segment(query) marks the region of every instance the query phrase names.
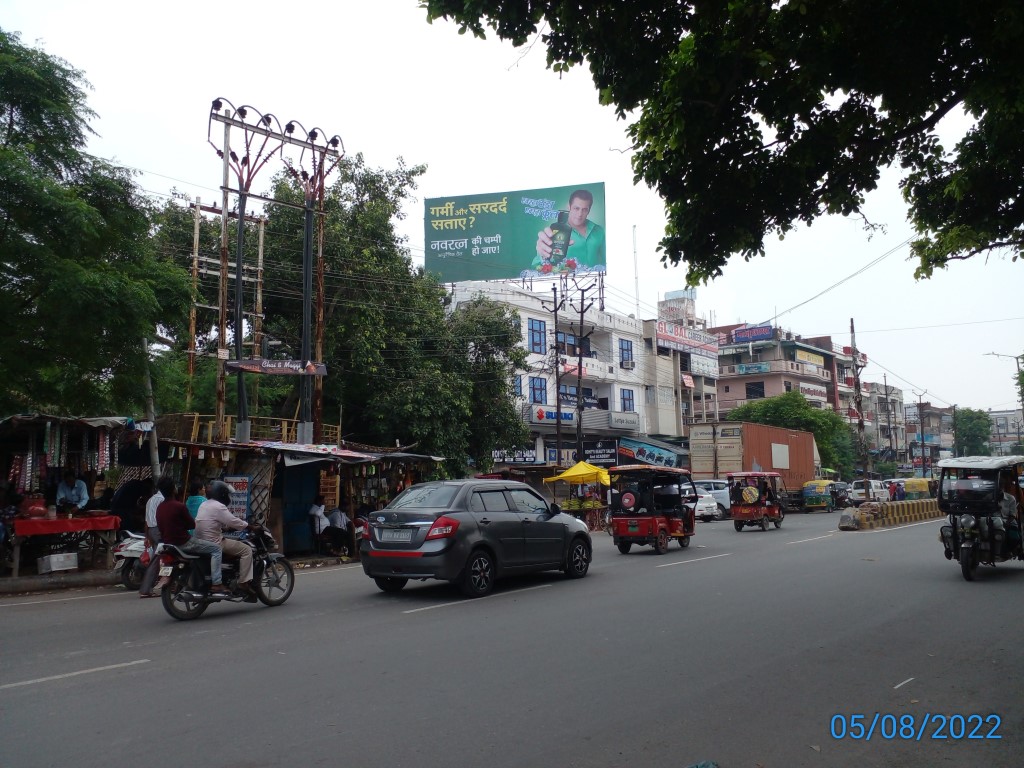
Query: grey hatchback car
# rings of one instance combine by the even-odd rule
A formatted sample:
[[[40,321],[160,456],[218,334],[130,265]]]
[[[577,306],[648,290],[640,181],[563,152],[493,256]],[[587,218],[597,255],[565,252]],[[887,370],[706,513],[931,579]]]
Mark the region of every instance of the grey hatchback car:
[[[467,596],[478,597],[490,593],[497,578],[534,571],[561,570],[572,579],[586,576],[592,556],[592,542],[585,523],[561,511],[557,504],[549,504],[532,487],[518,481],[474,479],[420,483],[407,488],[382,509],[370,514],[360,542],[360,554],[363,570],[383,592],[401,591],[409,580],[441,579],[458,584]]]

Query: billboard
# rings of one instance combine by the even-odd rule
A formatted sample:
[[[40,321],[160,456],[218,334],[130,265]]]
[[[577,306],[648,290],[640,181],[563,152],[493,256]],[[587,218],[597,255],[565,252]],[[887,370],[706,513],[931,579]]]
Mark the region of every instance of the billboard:
[[[656,338],[657,346],[690,354],[690,372],[710,378],[718,378],[719,374],[718,356],[719,350],[718,337],[701,330],[679,325],[660,319],[657,323]]]
[[[425,199],[425,268],[442,282],[537,277],[567,273],[605,272],[606,268],[605,195],[603,182],[558,187]]]

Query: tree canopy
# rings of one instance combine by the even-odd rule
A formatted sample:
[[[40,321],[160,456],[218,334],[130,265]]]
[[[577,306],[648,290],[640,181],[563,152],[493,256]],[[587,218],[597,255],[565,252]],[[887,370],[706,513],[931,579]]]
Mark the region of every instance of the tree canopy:
[[[1020,255],[1024,240],[1024,109],[1024,80],[1020,76],[1024,34],[1024,8],[1012,0],[949,3],[822,0],[774,3],[743,0],[727,3],[678,2],[674,0],[597,0],[583,5],[565,0],[420,0],[429,21],[449,17],[480,38],[487,27],[519,47],[538,34],[547,45],[548,65],[558,72],[587,61],[602,103],[615,105],[620,117],[629,118],[635,177],[656,189],[665,202],[668,222],[660,248],[666,263],[686,262],[691,284],[716,277],[732,254],[748,259],[765,253],[765,240],[825,214],[861,215],[866,194],[877,186],[882,168],[897,164],[905,171],[901,184],[917,234],[912,246],[921,277],[952,261],[994,251]],[[943,147],[936,132],[944,116],[963,111],[974,123],[955,147]]]
[[[36,410],[75,415],[116,412],[142,402],[141,376],[146,358],[142,339],[154,337],[159,323],[182,317],[189,299],[185,273],[168,261],[154,258],[149,241],[149,207],[127,172],[83,152],[93,114],[86,105],[84,76],[61,59],[22,45],[18,35],[0,31],[0,327],[1,413]]]
[[[823,466],[837,469],[845,477],[852,477],[853,461],[849,426],[842,418],[832,410],[812,407],[807,399],[798,392],[789,392],[778,396],[751,401],[730,411],[727,421],[744,421],[807,431],[814,435]]]
[[[984,456],[990,454],[989,440],[993,422],[985,411],[968,408],[957,408],[953,424],[954,434],[954,456]]]

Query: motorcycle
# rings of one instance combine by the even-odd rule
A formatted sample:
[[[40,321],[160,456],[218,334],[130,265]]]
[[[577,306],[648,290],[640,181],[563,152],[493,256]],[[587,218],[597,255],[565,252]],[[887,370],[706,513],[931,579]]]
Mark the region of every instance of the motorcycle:
[[[1024,458],[1017,456],[1001,457],[964,457],[942,460],[938,465],[941,470],[937,496],[939,509],[947,515],[948,523],[940,528],[939,538],[943,545],[945,558],[958,562],[965,580],[973,581],[979,564],[993,565],[1015,559],[1024,560],[1024,545],[1022,541],[1020,508],[1024,493],[1017,480],[1024,474]]]
[[[148,563],[143,563],[143,555],[146,551],[145,538],[142,534],[125,531],[124,536],[114,547],[112,553],[115,561],[114,566],[114,571],[120,574],[122,583],[129,591],[138,591],[140,587]]]
[[[210,560],[209,555],[198,555],[185,552],[176,546],[168,544],[160,544],[157,549],[161,565],[159,575],[170,579],[161,592],[162,605],[169,615],[178,620],[190,620],[200,617],[211,604],[222,602],[253,602],[257,600],[270,607],[282,605],[291,595],[294,585],[294,568],[284,556],[273,551],[277,545],[270,533],[263,528],[252,532],[241,534],[238,539],[253,548],[253,582],[256,596],[238,589],[238,562],[224,560],[222,568],[223,585],[229,593],[211,593]]]

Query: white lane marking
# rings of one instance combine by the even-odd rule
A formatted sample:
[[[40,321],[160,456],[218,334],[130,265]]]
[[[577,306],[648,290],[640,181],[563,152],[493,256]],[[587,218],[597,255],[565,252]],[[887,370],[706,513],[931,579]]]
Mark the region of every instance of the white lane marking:
[[[832,537],[835,534],[829,533],[829,534],[822,536],[801,540],[786,542],[786,544],[806,543],[807,542],[825,539]]]
[[[317,575],[339,571],[358,570],[362,570],[362,565],[345,565],[341,566],[329,566],[299,569],[295,569],[296,575]]]
[[[930,524],[937,522],[941,522],[945,520],[945,518],[938,518],[938,519],[890,527],[886,528],[874,529],[870,533],[886,533],[904,529],[911,527],[915,527],[923,525]]]
[[[5,602],[0,602],[0,608],[9,607],[33,605],[68,601],[123,596],[129,593],[125,590],[120,592],[114,592],[106,594],[72,597],[61,597],[48,600],[41,600],[11,603]]]
[[[490,595],[480,598],[464,600],[434,605],[402,611],[403,614],[409,614],[441,608],[456,606],[464,606],[473,605],[485,600],[502,597],[550,587],[550,583],[538,586],[519,589]]]
[[[51,676],[9,684],[0,685],[0,690],[46,682],[68,678],[81,675],[99,672],[142,664],[151,662],[148,658],[134,661],[88,669],[64,674]]]
[[[723,554],[715,555],[687,560],[664,564],[655,566],[657,568],[661,568],[668,567],[696,562],[729,556],[734,553],[725,553]]]
[[[899,688],[915,679],[915,678],[911,677],[896,685],[893,689],[894,690]]]

